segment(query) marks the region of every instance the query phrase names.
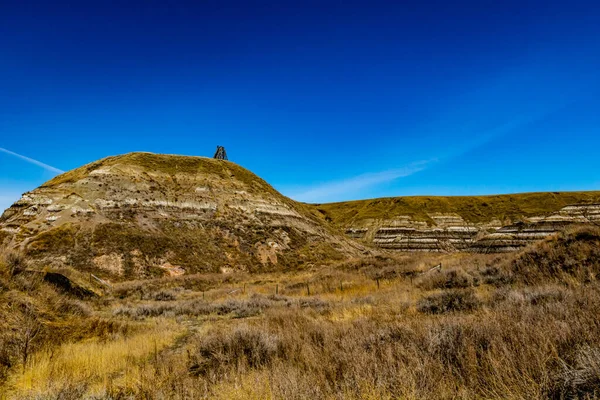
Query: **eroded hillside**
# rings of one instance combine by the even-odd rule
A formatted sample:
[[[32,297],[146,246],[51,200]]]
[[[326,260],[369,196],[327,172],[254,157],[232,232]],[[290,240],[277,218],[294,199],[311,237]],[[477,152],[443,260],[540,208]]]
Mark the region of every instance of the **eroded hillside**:
[[[316,209],[328,220],[348,236],[387,249],[403,251],[422,251],[435,252],[450,251],[499,252],[515,251],[574,224],[600,224],[600,192],[557,192],[486,196],[442,197],[398,197],[315,205]]]
[[[298,203],[280,194],[262,179],[234,163],[201,157],[133,153],[104,159],[63,174],[25,195],[3,214],[0,220],[0,241],[21,251],[39,267],[72,267],[80,271],[90,271],[112,281],[201,272],[264,271],[304,268],[371,252],[365,244],[391,250],[441,252],[467,251],[474,252],[499,252],[514,251],[574,224],[600,223],[600,192],[540,193],[513,195],[457,197],[401,197],[316,205]]]
[[[0,220],[1,231],[4,241],[19,248],[39,265],[57,267],[68,265],[80,270],[93,270],[109,278],[122,279],[211,271],[244,270],[253,271],[300,267],[360,253],[360,247],[335,232],[308,207],[282,196],[263,180],[234,163],[206,158],[138,153],[133,153],[104,159],[66,173],[27,193],[3,214]]]
[[[568,225],[598,223],[598,193],[573,193],[455,198],[405,198],[311,206],[285,198],[257,176],[232,163],[203,158],[134,153],[102,160],[64,174],[23,196],[0,219],[0,343],[0,397],[9,399],[192,398],[240,399],[491,398],[597,398],[599,394],[600,326],[597,322],[600,309],[600,227],[570,227],[519,252],[503,254],[450,253],[454,250],[482,250],[477,244],[515,228],[510,240],[488,250],[514,249]],[[445,254],[378,252],[358,243],[366,239],[388,249],[449,251]],[[359,239],[345,238],[340,227]]]

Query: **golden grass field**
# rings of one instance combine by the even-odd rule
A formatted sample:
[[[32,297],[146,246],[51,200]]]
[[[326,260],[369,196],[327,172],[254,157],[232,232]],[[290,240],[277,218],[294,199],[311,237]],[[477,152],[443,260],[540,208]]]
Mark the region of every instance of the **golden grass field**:
[[[259,274],[205,274],[118,283],[99,296],[80,299],[59,290],[27,270],[27,260],[5,250],[0,267],[0,399],[357,399],[591,399],[600,397],[600,230],[587,228],[555,236],[518,254],[490,255],[446,254],[401,254],[350,260],[308,270]]]

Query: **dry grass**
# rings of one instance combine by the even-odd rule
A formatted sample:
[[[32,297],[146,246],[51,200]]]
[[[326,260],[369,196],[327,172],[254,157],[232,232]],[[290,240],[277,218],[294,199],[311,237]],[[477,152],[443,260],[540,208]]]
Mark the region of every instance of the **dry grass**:
[[[42,283],[36,284],[44,300],[23,295],[31,286],[4,270],[0,283],[8,288],[0,293],[4,301],[16,298],[31,305],[36,314],[17,313],[28,322],[42,321],[45,329],[51,320],[80,334],[60,332],[62,339],[56,342],[40,335],[24,367],[17,357],[8,368],[7,398],[73,399],[86,398],[127,399],[431,399],[505,398],[510,399],[600,399],[600,283],[597,278],[599,230],[587,229],[559,235],[516,255],[491,256],[473,255],[405,255],[354,260],[308,271],[251,275],[211,274],[123,283],[101,299],[81,301],[60,295]],[[428,269],[442,262],[442,271]]]
[[[574,284],[595,281],[600,275],[600,228],[593,226],[560,233],[526,250],[510,262],[508,269],[514,278],[527,284],[537,284],[550,281]]]
[[[418,221],[432,222],[429,213],[455,213],[461,216],[465,221],[473,223],[488,222],[494,219],[502,220],[551,214],[570,204],[587,203],[596,203],[600,201],[600,192],[548,192],[544,193],[529,193],[505,195],[477,196],[423,196],[384,198],[315,205],[315,208],[336,225],[346,227],[367,220],[391,219],[400,215],[407,215]]]
[[[91,337],[101,339],[129,332],[128,324],[94,315],[94,301],[85,302],[66,294],[44,280],[44,275],[26,270],[27,264],[20,255],[10,251],[4,251],[0,256],[0,386],[11,372],[21,372],[31,365],[33,357],[40,352],[56,347],[65,342],[79,340]]]
[[[187,342],[187,357],[173,355],[166,360],[171,369],[158,370],[154,380],[165,384],[144,389],[155,397],[168,396],[175,398],[279,398],[283,399],[408,398],[582,398],[599,395],[597,370],[600,328],[596,316],[600,309],[598,286],[573,291],[565,290],[561,296],[550,296],[533,292],[514,290],[509,298],[487,303],[478,310],[460,310],[434,317],[405,310],[398,312],[380,308],[361,309],[352,318],[341,320],[306,309],[271,309],[260,319],[217,324],[207,331],[191,336]],[[171,391],[172,387],[182,388],[179,392]]]
[[[43,187],[51,187],[78,180],[89,175],[89,173],[97,169],[115,166],[135,168],[141,172],[148,171],[172,175],[180,173],[205,174],[215,175],[225,181],[234,180],[240,181],[247,185],[248,190],[264,193],[278,193],[269,185],[256,175],[234,163],[205,157],[169,155],[143,152],[134,152],[122,155],[108,157],[62,174],[44,184]]]
[[[23,373],[13,375],[8,384],[9,390],[23,397],[40,398],[44,395],[63,393],[65,384],[72,388],[85,388],[85,394],[99,396],[116,387],[134,387],[138,385],[147,363],[156,362],[157,353],[173,343],[182,330],[167,321],[157,321],[144,327],[138,333],[106,341],[95,339],[74,343],[67,343],[35,355]]]

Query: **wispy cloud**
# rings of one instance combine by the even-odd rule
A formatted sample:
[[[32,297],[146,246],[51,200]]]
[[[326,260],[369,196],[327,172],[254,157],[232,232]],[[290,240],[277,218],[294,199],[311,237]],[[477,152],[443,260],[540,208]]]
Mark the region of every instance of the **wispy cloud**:
[[[49,171],[60,174],[65,172],[64,171],[55,167],[49,165],[37,160],[31,158],[0,147],[0,152],[2,152],[13,156],[21,159],[25,161],[43,168]]]
[[[391,182],[397,179],[409,176],[430,167],[435,163],[439,166],[458,159],[462,156],[504,136],[508,135],[533,123],[541,120],[571,103],[561,103],[554,106],[524,115],[516,115],[490,128],[482,130],[473,130],[469,141],[452,146],[438,152],[437,157],[429,160],[416,162],[401,168],[372,173],[368,173],[342,180],[327,182],[294,190],[287,191],[288,195],[295,200],[312,203],[316,203],[348,200],[352,198],[364,198],[368,193],[370,189],[379,185]]]
[[[372,173],[368,173],[342,180],[327,182],[314,186],[301,189],[290,194],[290,197],[298,201],[311,202],[327,202],[347,199],[353,195],[359,194],[368,188],[393,181],[400,178],[406,177],[423,170],[433,163],[438,160],[433,159],[413,163],[401,168]]]

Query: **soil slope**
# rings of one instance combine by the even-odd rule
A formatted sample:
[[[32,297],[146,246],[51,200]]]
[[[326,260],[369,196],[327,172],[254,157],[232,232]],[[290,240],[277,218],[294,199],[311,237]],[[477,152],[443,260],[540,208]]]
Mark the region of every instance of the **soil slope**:
[[[20,248],[40,266],[60,267],[65,265],[112,279],[128,279],[211,271],[245,270],[249,271],[300,268],[361,253],[366,250],[337,233],[311,208],[286,198],[253,173],[231,162],[199,157],[133,153],[104,159],[63,174],[26,194],[0,217],[0,240]]]
[[[506,195],[439,197],[429,196],[385,198],[318,205],[314,206],[326,219],[349,236],[383,248],[404,251],[427,251],[434,252],[449,251],[504,252],[517,250],[572,225],[583,224],[600,224],[600,192],[549,192]]]

